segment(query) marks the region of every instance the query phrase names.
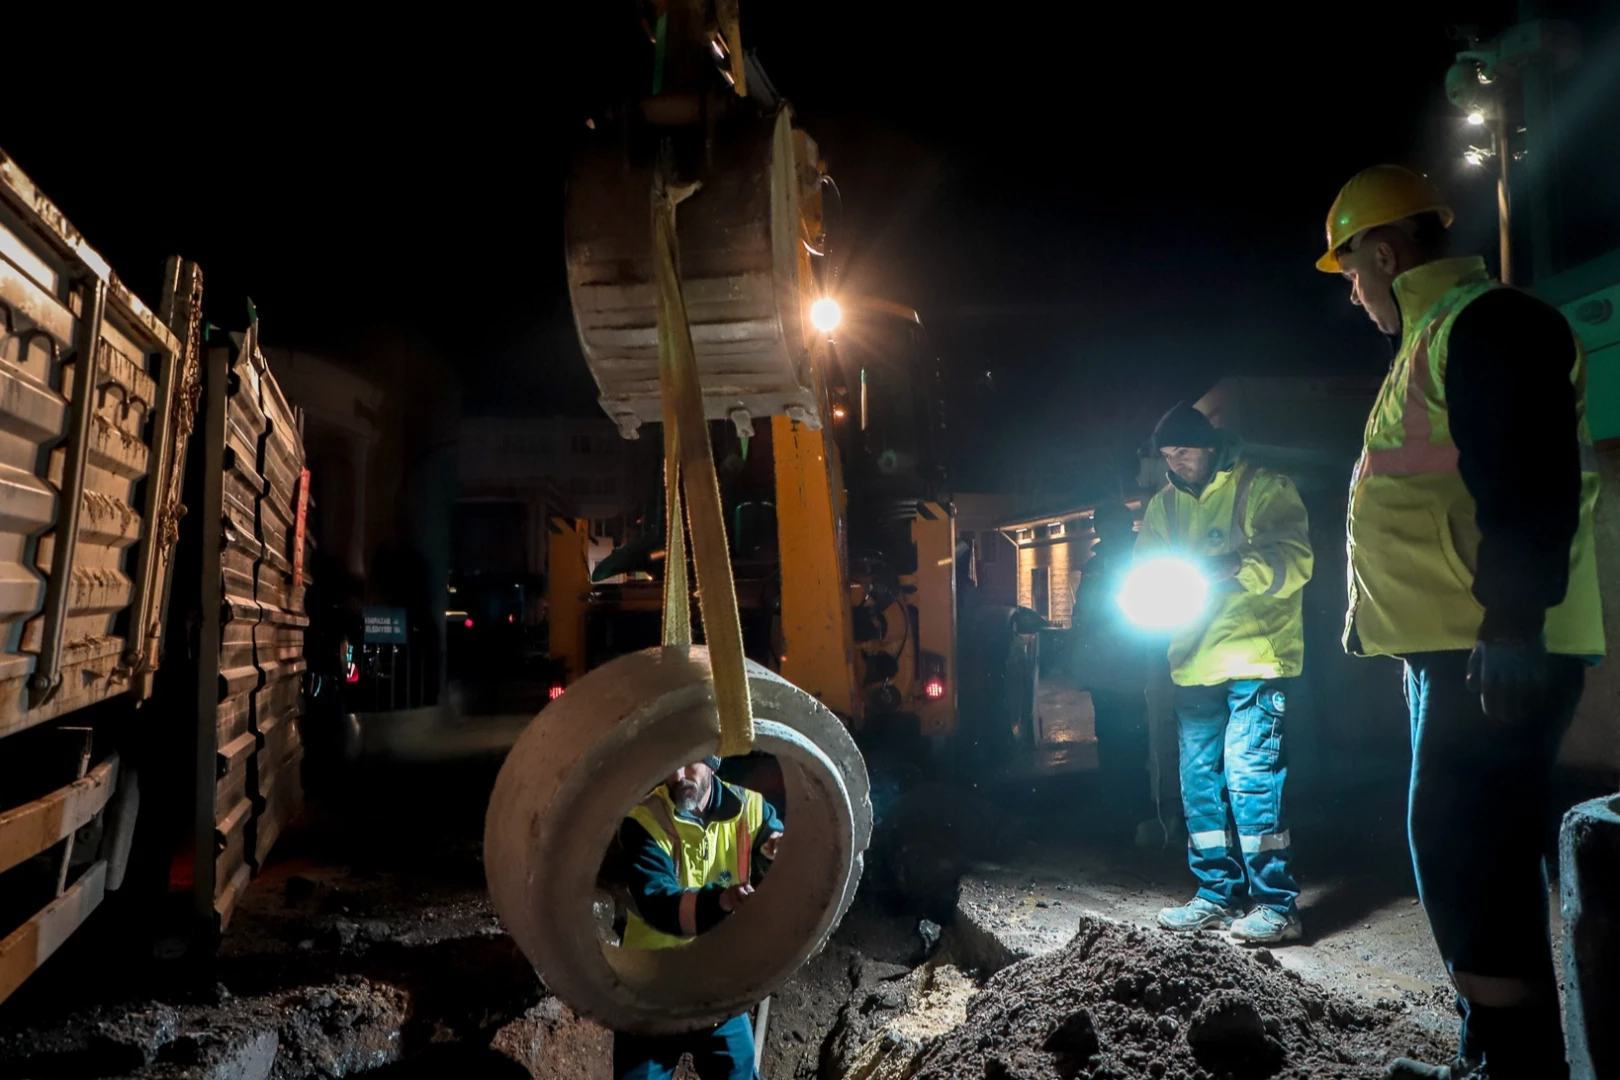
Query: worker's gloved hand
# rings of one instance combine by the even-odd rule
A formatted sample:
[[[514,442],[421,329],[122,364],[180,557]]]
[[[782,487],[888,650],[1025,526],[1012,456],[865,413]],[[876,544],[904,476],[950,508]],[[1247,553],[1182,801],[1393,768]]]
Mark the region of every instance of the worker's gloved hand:
[[[1545,699],[1547,679],[1547,658],[1544,635],[1532,638],[1514,641],[1478,641],[1470,657],[1466,677],[1469,690],[1480,695],[1483,710],[1488,717],[1510,723],[1526,720],[1533,716]]]
[[[753,886],[745,883],[730,887],[721,894],[719,901],[719,905],[722,911],[728,914],[734,912],[745,903],[755,892]]]
[[[1241,568],[1242,562],[1241,555],[1237,552],[1229,552],[1225,554],[1204,556],[1194,561],[1202,576],[1213,585],[1233,578]]]
[[[774,832],[760,845],[759,854],[768,861],[774,861],[777,856],[782,833]]]

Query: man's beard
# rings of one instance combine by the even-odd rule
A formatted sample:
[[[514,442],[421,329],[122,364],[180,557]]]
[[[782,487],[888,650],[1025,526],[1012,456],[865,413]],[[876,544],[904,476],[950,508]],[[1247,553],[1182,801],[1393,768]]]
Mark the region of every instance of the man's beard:
[[[702,808],[700,787],[694,782],[683,780],[673,785],[670,793],[673,802],[677,810],[685,814],[698,814]]]

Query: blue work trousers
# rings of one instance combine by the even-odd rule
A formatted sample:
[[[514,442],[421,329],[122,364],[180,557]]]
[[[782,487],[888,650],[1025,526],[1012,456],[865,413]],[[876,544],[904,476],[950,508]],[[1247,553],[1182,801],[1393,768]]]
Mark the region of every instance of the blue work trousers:
[[[1549,689],[1539,716],[1512,724],[1484,716],[1479,695],[1466,687],[1468,652],[1448,651],[1407,656],[1405,690],[1410,711],[1413,752],[1408,814],[1409,839],[1419,893],[1441,956],[1453,975],[1483,979],[1497,1002],[1470,1002],[1459,995],[1461,1053],[1471,1060],[1486,1060],[1492,1080],[1560,1080],[1568,1076],[1549,932],[1548,883],[1544,860],[1550,821],[1550,781],[1561,741],[1573,718],[1584,686],[1586,662],[1578,657],[1549,656]]]
[[[615,1033],[613,1048],[613,1080],[671,1080],[683,1055],[691,1053],[697,1076],[702,1080],[756,1080],[754,1037],[750,1017],[744,1013],[711,1029],[673,1036],[651,1036]]]
[[[1189,840],[1189,863],[1199,882],[1198,897],[1228,907],[1266,906],[1287,914],[1294,913],[1299,890],[1289,870],[1291,850],[1284,814],[1284,785],[1287,773],[1282,736],[1287,684],[1280,680],[1237,680],[1211,686],[1176,687],[1173,704],[1179,722],[1181,788]]]

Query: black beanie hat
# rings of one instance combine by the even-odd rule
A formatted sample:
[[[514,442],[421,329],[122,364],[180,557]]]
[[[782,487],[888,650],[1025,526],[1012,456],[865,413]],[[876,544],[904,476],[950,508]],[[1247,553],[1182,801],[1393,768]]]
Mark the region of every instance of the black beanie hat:
[[[1155,428],[1152,437],[1153,450],[1159,451],[1166,447],[1183,447],[1216,449],[1220,444],[1219,434],[1205,415],[1185,401],[1176,405],[1163,416]]]

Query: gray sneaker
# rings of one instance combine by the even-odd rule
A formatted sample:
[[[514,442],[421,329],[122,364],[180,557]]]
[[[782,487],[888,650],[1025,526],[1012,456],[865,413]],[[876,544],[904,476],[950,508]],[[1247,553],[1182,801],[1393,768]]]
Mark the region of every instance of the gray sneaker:
[[[1162,909],[1157,916],[1158,924],[1165,929],[1181,932],[1187,932],[1206,929],[1223,929],[1231,926],[1241,913],[1234,909],[1223,907],[1200,897],[1196,897],[1180,907]]]
[[[1302,935],[1302,925],[1297,915],[1283,913],[1264,906],[1258,906],[1231,925],[1230,932],[1234,939],[1245,944],[1264,945],[1299,939]]]

